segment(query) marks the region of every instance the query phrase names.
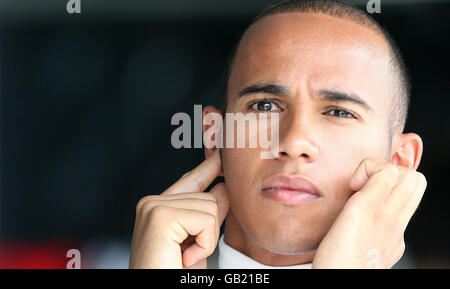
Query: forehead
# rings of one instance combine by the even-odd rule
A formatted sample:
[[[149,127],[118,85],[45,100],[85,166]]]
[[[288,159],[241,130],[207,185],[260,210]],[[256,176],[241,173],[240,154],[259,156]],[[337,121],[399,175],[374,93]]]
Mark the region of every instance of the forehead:
[[[322,14],[310,13],[284,13],[264,17],[249,28],[243,37],[238,47],[229,81],[229,90],[231,94],[246,85],[250,85],[258,82],[277,81],[289,86],[304,84],[313,89],[320,89],[325,86],[349,90],[362,95],[373,94],[389,94],[388,82],[389,78],[389,46],[380,34],[369,28],[354,22]]]

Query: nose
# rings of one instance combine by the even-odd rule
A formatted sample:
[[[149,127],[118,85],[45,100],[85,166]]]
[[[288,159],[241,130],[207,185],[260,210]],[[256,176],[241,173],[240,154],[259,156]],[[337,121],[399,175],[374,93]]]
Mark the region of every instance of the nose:
[[[292,115],[288,121],[287,125],[283,128],[280,127],[280,140],[278,150],[275,154],[275,159],[296,159],[301,158],[308,162],[312,162],[317,158],[319,151],[314,139],[315,129],[312,120],[308,120],[308,115],[297,113],[296,115]]]

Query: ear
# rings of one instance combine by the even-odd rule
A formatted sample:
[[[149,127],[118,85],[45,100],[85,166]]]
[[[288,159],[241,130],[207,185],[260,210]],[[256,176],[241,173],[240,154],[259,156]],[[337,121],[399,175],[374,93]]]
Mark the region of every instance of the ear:
[[[205,121],[206,116],[210,113],[213,113],[217,115],[217,114],[221,116],[221,111],[216,108],[213,106],[207,106],[203,109],[202,122],[202,130],[204,137],[206,131],[211,128],[215,125],[220,125],[216,124],[214,120],[212,120],[211,124],[210,121]],[[209,148],[205,145],[205,158],[209,157],[215,150],[220,149],[220,147],[218,148],[215,146]],[[213,134],[212,136],[211,134],[211,140],[214,141],[219,137],[217,134]],[[222,170],[219,174],[219,176],[223,176]],[[222,126],[221,122],[220,126]]]
[[[402,134],[400,133],[393,136],[392,148],[390,162],[393,164],[406,167],[412,169],[417,170],[422,156],[423,148],[423,144],[422,140],[418,134],[412,133]]]

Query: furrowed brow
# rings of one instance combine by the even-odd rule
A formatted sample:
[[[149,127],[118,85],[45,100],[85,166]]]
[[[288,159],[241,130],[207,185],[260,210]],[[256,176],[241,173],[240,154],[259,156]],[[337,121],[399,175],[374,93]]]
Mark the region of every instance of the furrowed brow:
[[[280,85],[272,84],[259,84],[255,85],[252,85],[244,88],[239,92],[238,97],[241,97],[247,94],[258,94],[256,93],[270,94],[280,96],[286,96],[290,93],[289,92],[288,88],[285,87]]]
[[[359,96],[355,94],[349,94],[344,92],[332,90],[320,90],[318,96],[319,94],[319,98],[324,99],[331,101],[342,102],[347,102],[355,104],[359,106],[360,106],[367,111],[373,111],[373,109]]]

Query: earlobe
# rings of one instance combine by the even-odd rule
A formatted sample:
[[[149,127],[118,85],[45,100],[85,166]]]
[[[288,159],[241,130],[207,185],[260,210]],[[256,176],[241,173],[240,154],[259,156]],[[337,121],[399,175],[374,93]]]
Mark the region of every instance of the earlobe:
[[[420,163],[421,158],[423,149],[423,144],[422,140],[418,134],[412,133],[408,133],[406,134],[401,134],[394,136],[395,139],[392,153],[390,162],[396,165],[403,166],[412,169],[417,170]]]

